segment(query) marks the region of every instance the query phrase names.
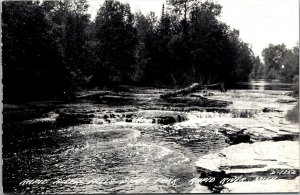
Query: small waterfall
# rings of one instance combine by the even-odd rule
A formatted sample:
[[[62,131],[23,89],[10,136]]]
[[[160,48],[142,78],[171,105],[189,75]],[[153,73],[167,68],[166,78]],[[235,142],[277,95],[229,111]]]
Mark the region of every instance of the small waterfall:
[[[63,124],[69,125],[86,124],[100,124],[98,125],[104,124],[115,123],[119,122],[143,124],[161,124],[166,125],[173,124],[181,122],[188,120],[188,119],[185,113],[172,111],[163,111],[151,110],[143,111],[121,110],[94,110],[90,111],[90,110],[79,109],[79,110],[64,109],[59,112],[60,113],[57,118],[57,122]]]
[[[253,109],[205,109],[207,110],[196,112],[192,112],[192,114],[196,116],[198,118],[251,118],[261,110]]]
[[[230,109],[222,108],[206,108],[198,111],[196,111],[190,112],[198,118],[232,118],[232,117]]]
[[[253,109],[239,109],[235,110],[232,110],[231,113],[234,119],[235,118],[251,118],[256,114],[260,111],[259,110]]]
[[[48,117],[59,123],[68,125],[85,124],[99,124],[97,125],[123,122],[121,123],[144,124],[150,124],[171,125],[177,123],[183,122],[188,120],[187,114],[195,116],[197,118],[251,118],[261,110],[253,109],[234,109],[220,108],[222,109],[214,108],[206,108],[199,111],[182,112],[174,111],[143,110],[141,111],[124,110],[124,112],[119,112],[122,110],[86,110],[82,109],[76,110],[77,109],[71,110],[71,109],[60,111],[59,114],[53,113]]]
[[[152,123],[152,119],[150,118],[140,117],[136,117],[138,118],[133,118],[132,121],[132,123],[144,123],[148,124]]]
[[[167,124],[172,124],[185,121],[188,120],[187,116],[178,114],[174,114],[176,115],[168,116],[164,116],[156,117],[152,119],[152,123],[158,124],[169,125]]]
[[[199,114],[197,114],[197,117],[200,118],[231,118],[231,114],[230,113],[226,113],[212,112],[199,112]]]

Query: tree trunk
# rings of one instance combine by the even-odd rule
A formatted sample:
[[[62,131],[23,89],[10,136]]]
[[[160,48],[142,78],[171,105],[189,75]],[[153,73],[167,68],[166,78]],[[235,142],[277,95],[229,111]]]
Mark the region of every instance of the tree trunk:
[[[174,97],[180,95],[186,95],[195,92],[199,90],[201,90],[209,88],[219,88],[222,92],[225,91],[224,85],[223,83],[219,83],[207,85],[203,85],[199,83],[194,83],[188,87],[181,89],[173,91],[160,95],[161,98],[165,99],[170,97]]]

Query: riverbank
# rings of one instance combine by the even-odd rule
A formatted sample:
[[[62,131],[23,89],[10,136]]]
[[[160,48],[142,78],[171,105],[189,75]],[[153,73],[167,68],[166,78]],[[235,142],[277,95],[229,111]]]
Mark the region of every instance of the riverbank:
[[[238,91],[230,91],[222,100],[226,100],[230,99],[233,103],[229,108],[240,108],[256,109],[261,110],[252,116],[254,117],[234,120],[234,119],[226,120],[227,125],[222,121],[217,122],[225,128],[217,130],[221,133],[225,134],[231,142],[231,145],[217,152],[201,156],[195,164],[201,177],[215,177],[216,181],[209,183],[202,182],[202,185],[207,186],[210,191],[225,193],[235,193],[292,192],[299,192],[299,124],[287,121],[285,115],[292,110],[297,101],[296,99],[288,96],[282,91],[265,91],[262,93],[254,90],[250,91],[236,90]],[[199,192],[196,187],[193,192]]]

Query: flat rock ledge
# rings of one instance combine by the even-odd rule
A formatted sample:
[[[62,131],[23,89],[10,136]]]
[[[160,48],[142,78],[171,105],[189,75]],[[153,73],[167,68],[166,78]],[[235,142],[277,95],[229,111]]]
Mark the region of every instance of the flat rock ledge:
[[[216,178],[214,182],[208,183],[199,182],[202,185],[208,186],[211,192],[291,192],[299,192],[299,141],[263,141],[265,142],[246,143],[242,143],[230,146],[221,150],[220,152],[206,155],[203,156],[195,163],[201,178],[213,177]],[[195,192],[196,188],[192,191]]]
[[[265,141],[294,141],[299,140],[299,134],[298,129],[294,129],[292,128],[288,130],[284,129],[277,128],[271,127],[259,127],[243,128],[241,129],[228,124],[224,124],[219,130],[219,132],[226,136],[228,138],[227,142],[231,145],[239,144],[240,143],[249,143]]]

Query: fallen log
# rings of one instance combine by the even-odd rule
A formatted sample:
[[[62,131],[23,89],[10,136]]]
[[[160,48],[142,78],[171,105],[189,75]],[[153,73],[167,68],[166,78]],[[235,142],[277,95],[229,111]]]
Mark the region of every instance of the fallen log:
[[[92,93],[81,95],[75,97],[78,99],[88,99],[97,98],[101,96],[107,95],[110,93],[107,91],[98,91],[100,92],[96,91],[98,92],[90,92]]]
[[[164,98],[174,97],[180,95],[187,95],[189,94],[197,91],[200,90],[211,88],[215,89],[218,88],[222,91],[225,91],[225,88],[223,83],[219,83],[207,85],[203,85],[199,83],[194,83],[188,87],[181,89],[173,91],[160,95],[161,98],[166,99]]]

